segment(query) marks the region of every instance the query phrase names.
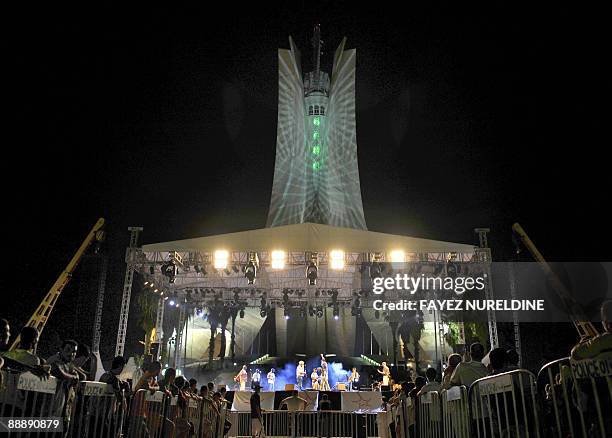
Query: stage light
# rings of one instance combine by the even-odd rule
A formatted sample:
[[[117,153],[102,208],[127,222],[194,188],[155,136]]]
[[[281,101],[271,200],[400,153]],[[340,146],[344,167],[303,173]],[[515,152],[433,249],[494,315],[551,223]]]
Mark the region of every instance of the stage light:
[[[333,250],[329,253],[330,257],[330,263],[331,269],[338,270],[343,269],[345,264],[345,256],[344,251],[340,250]]]
[[[318,261],[318,253],[311,253],[310,257],[310,261],[306,270],[306,276],[309,282],[309,285],[313,286],[316,285],[316,281],[318,276],[318,269],[317,265]]]
[[[336,306],[334,306],[333,311],[333,316],[334,320],[338,320],[339,318],[339,308]]]
[[[260,317],[265,318],[267,316],[267,312],[265,308],[261,308],[263,309],[260,309]]]
[[[290,317],[290,313],[288,308],[285,308],[284,311],[284,316],[285,320],[288,320]]]
[[[245,268],[244,274],[248,281],[248,284],[254,284],[257,275],[257,271],[259,263],[257,253],[251,252],[253,253],[249,253],[249,261]]]
[[[178,304],[180,303],[176,303],[175,307],[176,305],[177,309],[180,305]]]
[[[169,303],[170,306],[174,306],[175,304],[174,300],[170,300]]]
[[[154,289],[155,294],[156,293],[160,291],[158,289]]]
[[[320,304],[318,307],[317,305],[316,314],[317,318],[322,318],[323,316],[323,308]]]
[[[145,281],[144,284],[144,286],[148,286],[149,285],[149,281]]]
[[[226,269],[228,265],[229,256],[229,252],[226,250],[216,250],[214,253],[214,268],[217,269],[221,270],[222,269]]]
[[[167,263],[161,266],[161,271],[164,276],[168,277],[169,283],[172,284],[174,283],[176,276],[178,272],[178,268],[172,260]]]
[[[402,250],[394,250],[390,252],[390,259],[392,263],[404,263],[405,261],[405,252]]]
[[[272,251],[271,256],[272,262],[271,260],[271,265],[273,269],[283,269],[285,265],[286,254],[284,251],[278,250],[274,250],[276,251]]]

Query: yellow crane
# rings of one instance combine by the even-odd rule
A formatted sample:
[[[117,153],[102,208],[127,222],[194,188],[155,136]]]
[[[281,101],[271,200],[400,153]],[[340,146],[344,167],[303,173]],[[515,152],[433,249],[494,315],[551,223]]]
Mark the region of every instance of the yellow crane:
[[[101,242],[104,238],[104,231],[103,229],[105,222],[104,218],[100,218],[93,227],[64,270],[60,275],[42,301],[34,313],[30,318],[26,326],[35,327],[40,334],[43,330],[58,299],[62,291],[69,282],[72,277],[73,273],[89,246],[95,241]],[[19,342],[19,335],[11,346],[11,350],[15,349]]]
[[[565,286],[555,273],[521,226],[516,222],[512,227],[513,230],[538,263],[539,262],[541,267],[551,282],[551,285],[555,290],[564,304],[572,321],[576,328],[582,340],[598,335],[599,333],[595,326],[588,320],[580,304],[576,302],[571,293]]]

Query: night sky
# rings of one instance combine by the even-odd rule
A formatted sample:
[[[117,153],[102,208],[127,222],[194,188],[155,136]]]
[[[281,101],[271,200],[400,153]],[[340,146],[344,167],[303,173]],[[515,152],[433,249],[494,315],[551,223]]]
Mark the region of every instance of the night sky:
[[[609,113],[610,72],[605,61],[608,51],[606,15],[597,9],[480,4],[464,10],[451,7],[419,11],[405,4],[401,9],[372,2],[367,10],[334,3],[285,2],[278,6],[259,1],[251,11],[232,3],[224,10],[208,8],[176,11],[147,7],[131,10],[106,6],[95,9],[27,9],[5,14],[9,26],[4,61],[7,122],[3,152],[5,264],[2,286],[4,299],[20,305],[1,311],[19,327],[29,316],[100,215],[109,221],[107,249],[112,264],[108,300],[119,300],[124,268],[122,259],[129,240],[128,226],[144,226],[143,244],[264,227],[270,199],[276,138],[277,48],[287,48],[290,34],[301,49],[305,72],[309,70],[311,27],[319,21],[327,50],[322,65],[330,72],[332,53],[345,35],[348,48],[357,48],[357,138],[364,210],[369,230],[476,244],[474,227],[490,227],[493,256],[501,261],[512,257],[510,225],[518,220],[550,260],[609,260],[609,165],[604,151],[610,146],[603,128]]]

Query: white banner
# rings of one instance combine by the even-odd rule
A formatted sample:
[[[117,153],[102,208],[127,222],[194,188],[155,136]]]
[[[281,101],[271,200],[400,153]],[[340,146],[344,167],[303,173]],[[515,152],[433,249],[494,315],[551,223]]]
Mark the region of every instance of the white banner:
[[[377,391],[372,392],[369,391],[365,392],[341,392],[341,410],[347,412],[377,412],[381,411],[382,399],[382,393]]]

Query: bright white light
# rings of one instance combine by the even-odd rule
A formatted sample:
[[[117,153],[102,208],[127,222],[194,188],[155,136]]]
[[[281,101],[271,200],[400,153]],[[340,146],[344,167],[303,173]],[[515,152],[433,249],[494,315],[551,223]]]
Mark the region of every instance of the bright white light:
[[[330,253],[330,263],[331,269],[339,270],[344,268],[345,263],[344,252],[345,251],[337,250],[332,250]]]
[[[284,251],[276,250],[271,252],[271,265],[273,269],[282,269],[284,268],[286,255]]]
[[[174,300],[170,300],[169,303],[170,306],[174,306],[175,304]]]
[[[178,308],[179,307],[179,303],[176,303],[176,307]]]
[[[336,314],[334,317],[335,320],[338,320],[339,318],[338,314],[337,316]]]
[[[228,264],[229,254],[230,253],[226,250],[217,250],[214,254],[214,268],[217,269],[226,269]]]
[[[402,250],[392,250],[390,254],[391,262],[396,263],[404,263],[405,261],[405,252]]]
[[[289,315],[285,315],[284,317],[286,321],[287,320],[290,318]]]

